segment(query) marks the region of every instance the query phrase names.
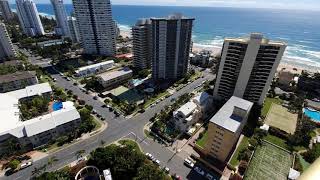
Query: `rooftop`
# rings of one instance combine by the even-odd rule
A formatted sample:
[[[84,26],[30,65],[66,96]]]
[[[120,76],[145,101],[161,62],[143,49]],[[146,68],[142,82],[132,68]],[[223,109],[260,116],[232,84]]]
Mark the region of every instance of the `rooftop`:
[[[167,17],[162,17],[158,18],[152,17],[151,20],[178,20],[182,19],[187,20],[195,20],[195,18],[189,18],[184,16],[180,13],[176,13],[171,15],[170,15]]]
[[[194,102],[200,105],[203,105],[205,102],[206,104],[206,102],[210,97],[210,95],[209,94],[205,92],[201,92],[198,96],[194,97],[193,100]]]
[[[27,79],[32,78],[36,76],[36,72],[34,71],[19,71],[21,72],[16,72],[11,74],[1,75],[0,78],[0,82],[2,83],[11,82],[13,81]]]
[[[189,102],[187,103],[182,106],[177,110],[174,112],[174,115],[178,113],[180,113],[184,115],[186,117],[190,115],[197,107],[197,105],[193,102]]]
[[[223,106],[210,120],[210,122],[218,125],[232,132],[236,132],[240,126],[241,125],[242,117],[235,115],[234,114],[234,110],[235,108],[239,108],[247,112],[247,114],[249,113],[253,105],[253,103],[243,99],[233,96],[223,105]]]
[[[112,60],[108,60],[110,61],[107,61],[99,63],[86,66],[82,67],[79,68],[76,72],[82,71],[94,68],[97,68],[101,66],[112,64],[114,64],[114,61]]]
[[[103,73],[97,75],[98,78],[99,76],[102,80],[107,81],[108,81],[115,78],[128,74],[132,73],[132,70],[128,69],[119,69],[121,70],[117,70]]]
[[[49,83],[43,83],[39,84],[28,86],[26,88],[13,91],[5,93],[6,94],[17,99],[23,99],[21,98],[31,97],[36,95],[40,95],[46,93],[52,92],[52,91],[51,87]]]
[[[273,41],[268,39],[263,36],[263,34],[259,33],[251,33],[250,36],[245,37],[241,37],[235,38],[229,37],[225,38],[225,41],[235,41],[243,43],[247,43],[252,40],[260,40],[261,42],[261,44],[266,44],[282,46],[286,46],[286,43],[282,41]]]

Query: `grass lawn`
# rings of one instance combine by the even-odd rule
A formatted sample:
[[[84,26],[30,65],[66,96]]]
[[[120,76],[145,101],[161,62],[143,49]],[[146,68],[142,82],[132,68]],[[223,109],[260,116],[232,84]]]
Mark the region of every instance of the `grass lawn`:
[[[289,170],[292,164],[293,158],[292,159],[292,154],[286,151],[268,143],[264,142],[262,145],[257,147],[254,154],[252,159],[245,174],[244,179],[249,180],[270,180],[268,179],[277,180],[286,180],[289,173]]]
[[[154,138],[150,133],[148,130],[144,129],[144,134],[149,138]]]
[[[270,108],[272,103],[279,104],[283,103],[282,102],[282,100],[278,98],[271,98],[267,97],[265,100],[262,110],[261,115],[265,117],[267,114]]]
[[[141,150],[139,146],[135,141],[126,139],[125,140],[121,140],[120,139],[119,144],[127,146],[131,147],[130,146],[134,148],[134,149],[139,151],[140,153],[141,151]]]
[[[94,131],[98,129],[102,126],[100,121],[94,117],[93,120],[96,126],[95,127],[92,131]]]
[[[264,136],[264,140],[265,140],[276,145],[288,150],[291,148],[286,144],[286,140],[280,138],[269,134],[265,137]]]
[[[196,143],[197,145],[203,148],[204,148],[204,146],[207,140],[208,136],[208,131],[206,131],[201,139],[197,140]]]
[[[309,165],[311,164],[304,160],[304,159],[299,153],[297,156],[297,158],[298,158],[304,172],[309,166],[311,166]]]
[[[234,167],[236,167],[239,163],[238,156],[240,151],[247,148],[249,144],[248,139],[249,141],[249,138],[245,136],[243,136],[243,138],[241,142],[237,148],[231,159],[230,164]]]

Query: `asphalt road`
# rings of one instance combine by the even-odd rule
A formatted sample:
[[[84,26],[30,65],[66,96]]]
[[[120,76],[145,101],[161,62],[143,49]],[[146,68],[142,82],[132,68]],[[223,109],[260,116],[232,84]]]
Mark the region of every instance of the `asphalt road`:
[[[19,171],[8,177],[0,177],[4,179],[17,179],[22,180],[29,179],[33,174],[34,169],[42,167],[47,164],[49,158],[54,156],[59,160],[52,165],[47,167],[45,171],[53,171],[63,167],[68,164],[76,160],[77,160],[76,153],[80,150],[85,150],[86,153],[89,153],[98,147],[102,145],[101,142],[105,142],[105,144],[109,144],[121,138],[130,138],[136,140],[142,148],[144,152],[152,153],[155,157],[161,161],[161,166],[166,166],[170,168],[170,173],[173,174],[175,173],[183,177],[183,179],[203,179],[200,176],[190,169],[183,165],[183,158],[171,151],[169,149],[158,143],[145,137],[143,130],[143,127],[148,123],[150,118],[154,116],[154,114],[161,111],[166,106],[172,104],[171,98],[176,98],[184,94],[192,91],[205,80],[211,80],[215,78],[215,76],[208,73],[207,72],[204,78],[200,78],[196,80],[159,103],[155,107],[147,109],[143,114],[139,114],[129,119],[122,117],[115,117],[115,115],[106,108],[102,108],[103,103],[97,100],[94,100],[92,96],[84,93],[76,86],[74,86],[72,81],[68,81],[63,78],[51,67],[49,67],[48,71],[56,81],[57,86],[67,89],[72,90],[80,99],[85,100],[86,104],[93,106],[96,112],[106,119],[105,121],[108,123],[108,128],[96,135],[70,145],[39,160],[34,162],[32,166]],[[30,58],[34,62],[35,59]]]

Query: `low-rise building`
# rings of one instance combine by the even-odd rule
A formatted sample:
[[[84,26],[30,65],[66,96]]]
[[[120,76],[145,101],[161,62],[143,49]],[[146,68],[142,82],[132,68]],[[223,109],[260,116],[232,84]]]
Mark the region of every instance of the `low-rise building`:
[[[186,131],[201,118],[201,112],[199,108],[196,103],[195,103],[191,101],[189,102],[188,102],[182,106],[177,110],[173,112],[173,115],[176,128],[180,130],[181,132],[185,132]]]
[[[86,66],[82,67],[75,71],[76,72],[76,76],[81,77],[85,77],[96,74],[105,72],[106,71],[113,67],[114,63],[114,61],[112,60],[108,61],[107,61],[99,63]]]
[[[279,85],[286,87],[289,87],[291,82],[292,82],[294,78],[294,74],[292,72],[284,70],[280,70],[282,71],[279,71],[277,76]]]
[[[199,108],[202,113],[202,118],[205,119],[211,115],[215,109],[214,110],[213,103],[213,96],[210,95],[206,92],[202,92],[192,99],[192,100]]]
[[[0,93],[2,93],[16,90],[24,88],[27,86],[33,85],[38,83],[38,80],[35,71],[24,71],[20,72],[16,72],[12,74],[2,75],[0,77]]]
[[[124,68],[125,69],[121,69],[113,71],[107,72],[97,75],[98,80],[103,87],[107,89],[111,89],[121,84],[126,83],[131,77],[132,79],[132,70]]]
[[[194,65],[196,65],[202,67],[208,67],[209,64],[213,64],[209,62],[213,62],[213,58],[211,56],[211,52],[209,51],[205,51],[205,50],[198,53],[192,54],[190,54],[190,63]]]
[[[72,102],[67,102],[63,103],[63,108],[59,110],[25,121],[22,121],[20,117],[19,103],[22,99],[26,100],[34,96],[39,95],[48,96],[52,91],[48,83],[42,83],[44,84],[35,85],[32,87],[28,87],[22,90],[5,93],[0,94],[0,101],[7,103],[0,103],[0,123],[3,124],[7,124],[4,126],[0,126],[0,154],[5,153],[9,147],[8,145],[8,141],[14,142],[22,147],[28,148],[32,149],[32,148],[40,146],[47,143],[51,140],[59,136],[72,131],[75,127],[79,125],[80,121],[80,115],[74,106]]]
[[[204,149],[205,154],[209,157],[220,161],[221,162],[226,163],[229,158],[236,145],[242,130],[247,121],[250,111],[253,105],[253,103],[243,99],[233,96],[232,96],[216,114],[212,117],[208,126],[208,137]]]
[[[35,45],[36,45],[40,47],[41,48],[49,47],[51,46],[60,45],[66,42],[62,39],[54,39],[56,40],[51,40],[39,42],[32,44]]]

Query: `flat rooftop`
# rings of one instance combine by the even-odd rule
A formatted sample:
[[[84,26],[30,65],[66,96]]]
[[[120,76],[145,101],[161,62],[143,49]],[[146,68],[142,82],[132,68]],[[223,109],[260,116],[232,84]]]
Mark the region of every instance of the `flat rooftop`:
[[[106,81],[108,81],[115,78],[128,74],[132,73],[132,70],[128,69],[120,69],[122,70],[117,70],[103,73],[96,75],[99,77],[103,80]]]
[[[114,61],[112,60],[108,60],[110,61],[107,61],[99,63],[86,66],[78,68],[79,69],[75,72],[78,72],[90,69],[95,68],[106,65],[113,64],[114,64]]]
[[[249,113],[253,105],[253,103],[249,101],[233,96],[223,105],[223,106],[210,120],[210,122],[215,124],[228,130],[232,132],[236,132],[240,126],[242,122],[243,119],[239,116],[237,116],[233,114],[235,107],[239,108],[246,111],[248,113]]]
[[[197,105],[193,102],[188,102],[182,106],[177,110],[174,112],[174,114],[181,113],[185,116],[189,116],[197,107]]]
[[[226,36],[225,41],[238,42],[243,43],[247,43],[251,40],[259,39],[261,40],[261,44],[266,44],[278,46],[286,46],[286,43],[282,41],[276,41],[270,40],[264,37],[263,34],[259,33],[252,33],[250,34],[249,35],[249,36],[233,38],[234,37],[227,37]]]
[[[36,72],[34,71],[19,71],[11,74],[1,75],[0,77],[0,81],[1,83],[10,82],[18,80],[20,80],[32,78],[36,76]]]

